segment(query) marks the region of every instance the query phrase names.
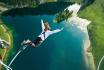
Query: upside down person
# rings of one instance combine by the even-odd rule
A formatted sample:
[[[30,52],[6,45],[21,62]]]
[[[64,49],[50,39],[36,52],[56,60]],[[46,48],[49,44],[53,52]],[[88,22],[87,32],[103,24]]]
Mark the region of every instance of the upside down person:
[[[36,46],[40,44],[44,41],[45,41],[46,38],[51,35],[55,33],[57,33],[63,30],[63,28],[54,30],[52,31],[48,23],[49,22],[45,22],[44,24],[43,20],[41,20],[42,30],[41,34],[35,39],[37,40],[32,41],[28,39],[29,40],[25,40],[20,44],[23,45],[29,45],[33,47],[38,47]]]

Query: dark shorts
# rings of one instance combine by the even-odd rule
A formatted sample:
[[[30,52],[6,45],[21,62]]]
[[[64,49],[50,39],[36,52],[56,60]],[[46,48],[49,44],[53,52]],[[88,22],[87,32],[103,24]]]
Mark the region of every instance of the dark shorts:
[[[32,42],[36,45],[40,44],[42,40],[41,37],[37,37],[35,41]]]

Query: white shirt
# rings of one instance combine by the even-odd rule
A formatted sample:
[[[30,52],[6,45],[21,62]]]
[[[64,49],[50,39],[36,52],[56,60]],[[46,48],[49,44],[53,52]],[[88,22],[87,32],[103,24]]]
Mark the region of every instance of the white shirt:
[[[42,19],[41,21],[42,27],[42,31],[40,35],[37,37],[42,37],[40,38],[44,41],[48,36],[61,31],[62,30],[58,29],[51,31],[49,30],[45,31],[45,39],[44,36],[44,32],[43,34],[45,27]]]

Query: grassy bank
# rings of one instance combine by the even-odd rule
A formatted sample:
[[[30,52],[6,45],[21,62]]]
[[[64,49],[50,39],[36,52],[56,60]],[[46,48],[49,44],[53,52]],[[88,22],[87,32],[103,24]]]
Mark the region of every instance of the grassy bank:
[[[10,43],[10,48],[8,48],[6,53],[5,56],[4,60],[3,60],[6,64],[8,60],[8,59],[10,56],[13,49],[13,37],[12,33],[13,31],[9,29],[8,33],[10,37],[11,41],[10,40],[11,45]]]
[[[104,45],[103,40],[104,42],[104,36],[103,38],[104,34],[104,3],[103,5],[104,1],[104,0],[95,0],[95,2],[91,5],[79,13],[80,17],[82,17],[90,20],[91,21],[93,22],[89,25],[88,30],[89,30],[89,34],[91,42],[91,47],[93,48],[92,52],[94,56],[94,59],[96,67],[97,67],[98,64],[101,58],[104,54]],[[104,66],[102,66],[101,66],[100,70],[104,70]],[[103,65],[104,65],[104,60],[102,64]]]
[[[0,22],[1,20],[0,25],[0,38],[1,38],[7,41],[8,43],[9,41],[8,33],[5,31],[4,27],[4,23],[3,25],[1,19]],[[0,48],[0,54],[3,55],[3,52],[5,49]]]
[[[3,24],[1,17],[0,20],[0,38],[4,39],[5,40],[9,43],[10,43],[10,47],[8,49],[4,49],[0,48],[0,54],[1,54],[3,58],[3,62],[6,63],[7,63],[8,58],[13,47],[13,41],[12,30],[11,30]],[[1,70],[3,68],[0,69]]]

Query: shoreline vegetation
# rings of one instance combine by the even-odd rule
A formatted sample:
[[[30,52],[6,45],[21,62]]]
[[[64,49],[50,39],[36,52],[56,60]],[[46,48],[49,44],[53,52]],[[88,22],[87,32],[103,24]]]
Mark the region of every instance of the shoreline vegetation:
[[[91,65],[93,64],[88,64],[91,66],[93,67],[91,68],[97,69],[98,64],[101,58],[104,54],[104,42],[103,44],[104,36],[103,38],[104,34],[104,22],[103,24],[104,20],[103,17],[104,19],[104,12],[103,14],[104,10],[104,3],[103,5],[104,1],[104,0],[92,0],[95,2],[93,3],[89,6],[87,6],[87,7],[83,9],[78,12],[78,16],[82,18],[85,18],[92,21],[91,24],[89,24],[87,28],[88,30],[89,39],[91,43],[90,47],[88,47],[90,45],[87,44],[87,41],[86,44],[88,45],[88,46],[87,45],[86,47],[86,52],[87,56],[85,57],[88,57],[89,60],[87,60],[88,62],[93,63],[94,61],[94,64],[92,65],[96,65],[94,66]],[[102,63],[100,67],[100,70],[104,70],[104,66],[102,65],[104,65],[104,61],[102,61]],[[90,0],[85,0],[88,1]]]
[[[82,5],[80,5],[76,3],[77,4],[74,4],[68,7],[69,13],[73,11],[72,16],[71,14],[71,18],[70,15],[67,21],[70,23],[70,24],[74,26],[74,25],[78,27],[76,28],[78,28],[83,32],[84,32],[85,37],[83,41],[83,47],[84,45],[83,49],[83,53],[85,62],[88,70],[95,70],[95,66],[93,57],[92,52],[88,52],[88,49],[91,48],[90,43],[88,32],[87,28],[88,26],[91,22],[90,20],[89,22],[89,20],[78,17],[77,13],[78,13],[80,8],[81,8]],[[71,10],[70,11],[70,9],[71,9]]]
[[[92,52],[92,53],[94,57],[94,59],[93,57],[94,61],[96,69],[97,69],[98,64],[101,58],[104,54],[104,45],[103,40],[104,42],[104,36],[103,38],[104,34],[104,22],[103,24],[104,20],[104,18],[103,20],[104,16],[103,10],[104,12],[103,8],[104,10],[104,4],[102,7],[102,3],[104,3],[104,0],[95,0],[95,2],[90,6],[85,9],[79,13],[79,14],[81,17],[86,18],[92,21],[90,25],[88,26],[88,30],[89,38],[91,42],[91,48],[88,49],[88,51]],[[104,66],[102,65],[104,65],[104,61],[103,61],[100,67],[100,70],[104,70]]]
[[[88,70],[96,70],[94,61],[94,57],[92,51],[91,42],[89,38],[88,31],[87,27],[86,29],[87,29],[84,42],[84,51],[85,57],[84,55],[86,63]]]
[[[4,25],[2,20],[0,16],[0,38],[4,39],[5,40],[10,44],[9,48],[4,49],[0,48],[0,53],[2,57],[2,61],[5,63],[7,63],[8,58],[11,50],[12,50],[13,46],[13,38],[11,30],[5,25]],[[0,70],[4,69],[3,68],[0,64]]]

